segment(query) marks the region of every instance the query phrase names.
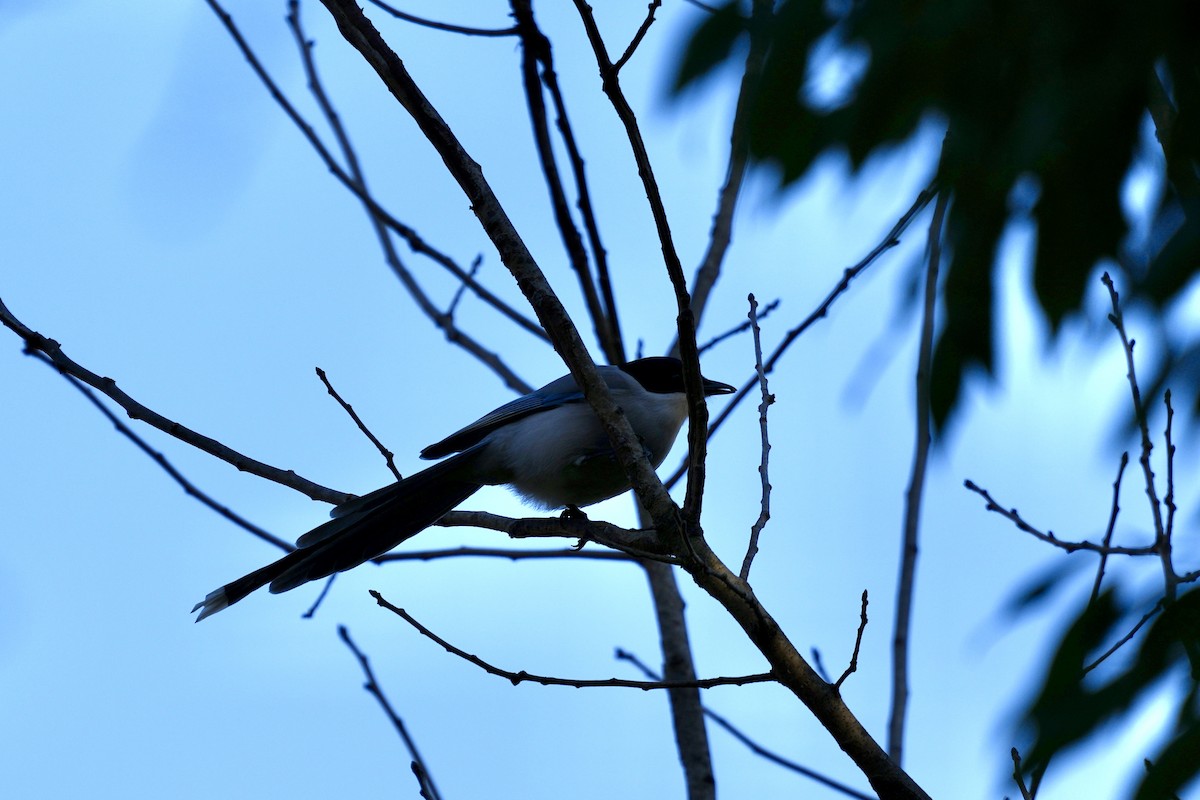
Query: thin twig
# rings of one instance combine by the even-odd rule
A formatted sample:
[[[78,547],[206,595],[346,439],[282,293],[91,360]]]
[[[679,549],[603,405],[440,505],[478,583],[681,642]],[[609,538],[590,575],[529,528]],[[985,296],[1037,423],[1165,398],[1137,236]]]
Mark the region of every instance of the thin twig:
[[[915,427],[912,466],[906,496],[892,646],[892,686],[888,744],[889,755],[898,763],[902,763],[903,749],[908,700],[909,645],[919,539],[920,517],[931,436],[931,371],[940,264],[942,230],[950,193],[944,188],[938,194],[929,228],[927,250],[927,264],[922,320],[915,380]]]
[[[1081,672],[1081,676],[1086,674],[1098,666],[1134,637],[1145,623],[1166,606],[1161,598],[1133,627],[1128,633],[1115,643],[1106,651],[1092,662],[1084,667]]]
[[[1088,551],[1110,555],[1145,556],[1157,556],[1157,548],[1153,545],[1142,547],[1131,547],[1097,544],[1090,541],[1069,541],[1058,538],[1052,531],[1043,532],[1026,522],[1015,508],[1006,510],[993,499],[989,492],[968,479],[964,481],[965,488],[978,494],[986,501],[986,510],[997,513],[1009,520],[1019,529],[1042,541],[1060,548],[1069,553],[1080,551]]]
[[[770,506],[771,486],[768,473],[770,445],[768,433],[768,409],[775,399],[768,389],[768,382],[763,368],[760,329],[758,324],[757,301],[752,292],[748,297],[750,308],[748,314],[752,335],[756,371],[759,377],[761,396],[761,401],[758,408],[759,418],[761,458],[759,468],[761,487],[761,499],[760,512],[751,527],[749,542],[739,574],[740,580],[747,581],[753,560],[758,551],[758,543],[760,535],[770,517]]]
[[[331,589],[337,577],[337,572],[327,578],[324,582],[321,590],[318,595],[310,606],[301,616],[304,619],[310,619],[314,617],[317,611],[324,601]],[[379,559],[372,559],[373,563],[378,563]]]
[[[688,440],[688,477],[682,517],[686,539],[698,531],[703,501],[708,418],[708,412],[701,383],[695,329],[695,317],[682,265],[672,234],[663,199],[636,116],[620,85],[618,73],[613,64],[591,8],[585,0],[575,0],[575,6],[594,54],[601,78],[602,88],[624,128],[645,193],[658,236],[664,263],[676,300],[679,354],[684,366],[684,380],[687,391],[689,417]]]
[[[1098,597],[1105,572],[1111,542],[1120,508],[1119,503],[1119,496],[1122,477],[1129,461],[1129,452],[1123,452],[1119,464],[1118,473],[1113,484],[1113,495],[1109,518],[1102,544],[1105,549],[1101,551],[1098,568],[1088,603],[1090,605],[1095,602]]]
[[[568,549],[519,550],[498,548],[463,547],[418,551],[394,552],[377,557],[377,563],[404,561],[428,561],[446,558],[475,557],[503,558],[512,561],[554,559],[562,558],[571,559],[623,561],[628,562],[636,562],[640,559],[625,553],[605,550],[568,548]]]
[[[771,751],[751,738],[726,718],[706,706],[702,706],[703,714],[757,755],[771,762],[809,778],[825,786],[857,800],[873,800],[872,796],[860,792],[835,780]],[[660,676],[650,668],[634,654],[619,648],[615,652],[616,659],[627,661],[652,680],[661,680]]]
[[[394,453],[389,449],[370,431],[351,405],[342,398],[332,386],[324,370],[317,366],[315,370],[317,375],[326,388],[329,394],[336,400],[352,419],[358,428],[378,450],[384,456],[386,465],[398,481],[403,479],[394,462]]]
[[[577,207],[580,213],[596,270],[596,281],[603,304],[603,317],[608,327],[601,332],[600,343],[609,363],[618,364],[625,362],[625,351],[618,310],[612,286],[606,248],[603,244],[586,173],[585,163],[568,114],[563,94],[552,59],[552,49],[548,46],[537,53],[541,64],[541,78],[555,108],[556,123],[572,172],[577,194]]]
[[[517,31],[515,26],[501,29],[492,29],[464,26],[430,20],[400,10],[379,0],[368,0],[375,6],[397,18],[420,26],[443,31],[471,36],[488,37],[504,37],[516,35]]]
[[[698,348],[698,352],[702,354],[724,341],[732,337],[750,330],[751,322],[747,320],[714,337]],[[777,298],[761,308],[757,315],[759,321],[765,320],[780,305],[781,299]]]
[[[823,663],[822,657],[819,649],[815,646],[810,649],[810,655],[812,659],[814,669],[825,683],[833,683]]]
[[[867,610],[868,606],[868,591],[864,588],[861,598],[860,622],[857,630],[855,643],[848,667],[833,685],[835,690],[840,690],[842,685],[850,675],[857,671],[858,661],[864,632],[868,622]]]
[[[1175,600],[1177,579],[1172,564],[1171,542],[1166,534],[1151,461],[1153,445],[1148,426],[1148,418],[1137,381],[1134,360],[1135,341],[1129,338],[1126,331],[1117,291],[1109,274],[1105,272],[1101,279],[1109,293],[1112,309],[1108,317],[1120,336],[1126,357],[1127,371],[1135,414],[1141,436],[1141,454],[1139,460],[1142,466],[1146,489],[1154,523],[1155,543],[1164,574],[1165,598],[1168,605]]]
[[[643,690],[654,690],[678,688],[710,688],[716,686],[772,682],[776,679],[770,672],[743,676],[721,677],[684,682],[664,681],[636,681],[614,678],[597,680],[560,678],[529,673],[523,670],[515,672],[498,667],[453,645],[424,626],[404,610],[390,603],[377,590],[370,590],[378,605],[390,611],[404,620],[420,633],[436,643],[448,652],[482,669],[489,674],[507,679],[515,686],[525,681],[547,686],[556,685],[580,688],[609,687],[635,688]]]
[[[1164,535],[1167,542],[1172,542],[1174,519],[1176,510],[1174,486],[1174,467],[1175,447],[1172,437],[1172,430],[1174,413],[1171,398],[1171,392],[1168,388],[1164,394],[1164,403],[1166,410],[1166,424],[1164,433],[1166,446],[1167,470],[1167,490],[1164,500],[1167,512]]]
[[[449,318],[453,319],[458,306],[463,298],[468,287],[466,281],[461,281],[445,313]],[[468,277],[473,280],[478,273],[482,265],[483,261],[482,254],[477,254],[477,256],[473,259],[468,273]]]
[[[443,333],[449,342],[461,347],[494,372],[512,389],[521,394],[529,393],[533,388],[518,376],[497,353],[484,347],[480,342],[460,329],[454,322],[452,315],[439,310],[401,260],[392,242],[385,220],[376,210],[377,206],[364,200],[364,206],[384,255],[385,260],[418,307]],[[305,35],[299,13],[297,0],[290,0],[287,19],[302,59],[310,90],[334,132],[355,186],[362,190],[361,197],[369,197],[364,173],[348,135],[320,80],[312,54],[313,44]],[[462,285],[474,284],[474,277],[468,273],[461,276]]]
[[[1025,783],[1021,768],[1021,758],[1019,752],[1015,746],[1011,750],[1011,756],[1013,761],[1014,767],[1013,777],[1021,793],[1023,800],[1035,800],[1035,794],[1031,792]]]
[[[614,72],[619,72],[632,57],[655,20],[655,15],[663,0],[653,0],[649,3],[647,15],[624,52],[613,65]]]
[[[339,625],[338,632],[340,638],[357,658],[366,678],[364,689],[375,698],[401,737],[413,761],[413,770],[418,779],[422,795],[430,800],[436,800],[440,797],[428,768],[421,756],[415,742],[409,733],[404,722],[394,710],[375,677],[367,657],[353,642],[345,625]]]
[[[533,13],[531,0],[512,0],[511,5],[522,45],[521,75],[538,159],[549,195],[556,225],[572,269],[576,275],[583,299],[598,339],[610,360],[613,330],[602,303],[596,282],[593,278],[582,236],[573,219],[553,145],[542,83],[548,80],[556,85],[550,41],[538,27]]]
[[[315,500],[336,504],[352,499],[352,495],[325,487],[303,478],[291,470],[283,470],[253,459],[216,440],[201,434],[144,406],[118,387],[112,378],[99,376],[74,361],[66,355],[59,343],[32,330],[17,319],[0,298],[0,322],[24,340],[26,354],[43,353],[52,363],[57,370],[78,380],[105,395],[119,405],[131,419],[141,421],[179,440],[232,465],[237,469],[291,488]]]
[[[372,196],[339,164],[312,127],[290,102],[260,62],[231,16],[216,0],[205,0],[225,27],[244,58],[271,96],[310,144],[328,170],[340,183],[369,207],[372,215],[404,239],[412,251],[427,257],[468,285],[479,298],[527,332],[546,343],[550,339],[541,327],[469,277],[466,271],[451,258],[428,243],[412,228],[402,223],[376,202]]]
[[[91,404],[105,416],[118,432],[125,436],[150,458],[190,496],[231,522],[257,537],[285,551],[292,551],[294,546],[248,521],[200,490],[175,467],[161,451],[156,450],[124,423],[99,399],[93,390],[73,376],[61,371],[44,353],[36,352],[30,354],[43,363],[59,372],[66,381],[84,395]]]
[[[818,320],[825,318],[835,301],[850,287],[851,283],[877,260],[883,253],[900,244],[900,236],[936,194],[936,181],[921,191],[914,202],[882,240],[858,263],[845,270],[840,280],[822,302],[798,325],[789,331],[764,363],[765,372],[769,375],[793,342]],[[739,389],[729,402],[716,414],[708,428],[707,436],[711,438],[741,402],[758,384],[758,375],[753,375]],[[667,488],[673,488],[687,471],[689,465],[685,462],[664,482]]]
[[[752,106],[761,81],[763,67],[772,36],[770,23],[773,13],[773,0],[754,0],[749,38],[750,42],[741,80],[729,137],[730,145],[725,180],[718,194],[716,211],[713,216],[707,248],[692,280],[692,306],[699,326],[706,310],[708,298],[718,279],[732,240],[733,219],[749,162],[748,125]]]

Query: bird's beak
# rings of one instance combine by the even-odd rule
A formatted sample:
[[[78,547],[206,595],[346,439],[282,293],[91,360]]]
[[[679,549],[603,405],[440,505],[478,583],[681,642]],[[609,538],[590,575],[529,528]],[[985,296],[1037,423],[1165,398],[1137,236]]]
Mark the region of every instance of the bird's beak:
[[[704,394],[707,398],[709,396],[736,393],[737,389],[730,385],[704,378],[703,383]]]

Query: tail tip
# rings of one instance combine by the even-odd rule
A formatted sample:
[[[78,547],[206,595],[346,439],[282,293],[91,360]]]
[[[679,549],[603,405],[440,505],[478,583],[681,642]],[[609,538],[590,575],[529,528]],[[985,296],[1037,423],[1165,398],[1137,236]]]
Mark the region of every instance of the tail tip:
[[[225,586],[208,594],[204,600],[196,604],[191,611],[193,613],[200,609],[200,613],[194,622],[198,622],[228,607],[229,601],[225,591]]]

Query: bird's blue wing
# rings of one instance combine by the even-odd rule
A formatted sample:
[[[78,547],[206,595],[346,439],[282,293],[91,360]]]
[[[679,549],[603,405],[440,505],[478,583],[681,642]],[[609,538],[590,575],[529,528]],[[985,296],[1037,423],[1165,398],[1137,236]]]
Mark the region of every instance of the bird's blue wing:
[[[583,395],[571,381],[567,388],[557,389],[558,380],[542,389],[523,396],[494,410],[483,417],[442,440],[425,448],[421,453],[422,459],[434,459],[467,449],[477,444],[490,433],[505,425],[522,418],[570,403],[583,402]]]

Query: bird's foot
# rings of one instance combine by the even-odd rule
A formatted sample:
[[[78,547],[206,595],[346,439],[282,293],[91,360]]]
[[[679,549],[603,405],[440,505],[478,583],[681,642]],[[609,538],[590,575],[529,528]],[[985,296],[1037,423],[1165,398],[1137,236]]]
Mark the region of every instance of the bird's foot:
[[[588,515],[575,505],[567,505],[560,515],[560,518],[566,520],[568,519],[573,520],[588,521]]]

